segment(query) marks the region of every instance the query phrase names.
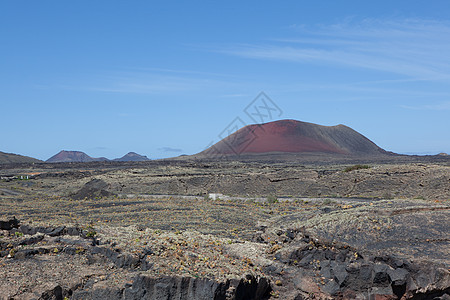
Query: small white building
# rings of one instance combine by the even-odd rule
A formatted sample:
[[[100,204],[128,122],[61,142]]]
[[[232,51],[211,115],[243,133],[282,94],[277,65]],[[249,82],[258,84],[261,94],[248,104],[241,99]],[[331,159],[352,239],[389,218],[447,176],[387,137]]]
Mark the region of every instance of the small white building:
[[[219,193],[209,193],[209,198],[213,200],[222,199],[224,199],[224,195]]]

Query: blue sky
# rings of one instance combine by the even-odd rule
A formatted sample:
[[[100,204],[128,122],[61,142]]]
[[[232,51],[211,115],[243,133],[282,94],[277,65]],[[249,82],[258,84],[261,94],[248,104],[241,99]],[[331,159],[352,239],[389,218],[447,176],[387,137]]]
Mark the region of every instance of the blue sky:
[[[432,154],[450,151],[450,4],[446,1],[253,1],[188,1],[181,3],[170,1],[1,1],[0,9],[0,151],[17,153],[45,160],[61,150],[81,150],[94,157],[118,158],[131,150],[152,158],[168,157],[199,152],[211,143],[219,141],[219,135],[238,117],[243,125],[253,123],[243,110],[263,90],[281,110],[282,114],[266,121],[289,118],[325,125],[345,124],[365,135],[384,149],[400,153]]]

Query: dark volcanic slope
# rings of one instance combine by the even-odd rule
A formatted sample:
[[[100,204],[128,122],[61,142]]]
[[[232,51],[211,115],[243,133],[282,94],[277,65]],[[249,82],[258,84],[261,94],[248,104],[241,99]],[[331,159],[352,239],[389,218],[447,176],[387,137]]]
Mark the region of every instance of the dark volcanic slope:
[[[43,162],[37,159],[25,156],[9,153],[0,152],[0,164],[19,163],[36,163]]]
[[[120,158],[114,159],[114,161],[147,161],[149,160],[147,156],[145,156],[138,154],[134,152],[130,152]]]
[[[251,125],[244,127],[202,152],[200,155],[221,154],[248,154],[255,153],[286,152],[290,153],[315,152],[337,154],[366,155],[379,155],[388,153],[364,136],[352,129],[344,125],[330,126],[323,126],[315,124],[293,120],[281,120],[263,124]]]
[[[50,163],[65,162],[91,162],[97,160],[80,151],[66,151],[64,150],[62,151],[48,159],[46,162]]]

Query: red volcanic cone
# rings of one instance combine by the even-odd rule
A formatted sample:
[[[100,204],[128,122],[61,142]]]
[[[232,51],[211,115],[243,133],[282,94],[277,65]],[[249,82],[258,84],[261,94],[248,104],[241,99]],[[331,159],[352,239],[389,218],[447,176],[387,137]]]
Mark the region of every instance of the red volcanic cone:
[[[284,152],[292,153],[313,152],[341,154],[369,155],[387,153],[371,141],[359,133],[348,127],[343,125],[331,126],[323,126],[315,124],[293,120],[281,120],[263,124],[251,125],[242,128],[199,154],[201,155],[218,154],[225,154],[229,155],[259,153]]]

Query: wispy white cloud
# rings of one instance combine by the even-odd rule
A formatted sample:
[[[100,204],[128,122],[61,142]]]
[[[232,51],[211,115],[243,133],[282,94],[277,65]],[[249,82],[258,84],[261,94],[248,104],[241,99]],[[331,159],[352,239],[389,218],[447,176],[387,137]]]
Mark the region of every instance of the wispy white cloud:
[[[35,85],[35,89],[48,90],[58,89],[71,90],[76,90],[111,93],[132,94],[170,94],[200,92],[215,90],[218,92],[228,91],[241,86],[240,79],[231,75],[216,73],[212,73],[197,71],[167,69],[155,68],[130,68],[124,71],[107,71],[101,72],[87,76],[82,80],[73,81],[68,85],[65,81],[61,84],[56,83]],[[67,81],[64,77],[62,80]]]
[[[96,82],[95,86],[87,86],[86,89],[93,91],[117,93],[134,93],[149,94],[172,93],[200,90],[224,84],[223,82],[218,80],[205,78],[195,78],[188,76],[169,76],[157,74],[129,73],[125,75],[115,76],[109,76],[101,82]]]
[[[161,147],[163,148],[158,148],[159,151],[168,152],[182,152],[183,150],[179,148],[165,147]]]
[[[121,112],[123,113],[118,113],[117,116],[122,118],[126,118],[133,117],[133,114],[127,113],[125,113]]]
[[[217,93],[223,93],[224,91],[233,90],[242,86],[242,84],[231,79],[228,80],[219,78],[183,75],[177,76],[169,76],[162,74],[156,74],[152,73],[144,74],[140,72],[134,73],[128,72],[127,74],[111,75],[99,75],[93,76],[88,80],[84,80],[67,84],[53,84],[35,86],[36,89],[44,90],[70,90],[111,93],[124,94],[166,94],[195,93],[213,91]]]
[[[322,83],[302,83],[304,82],[282,85],[278,86],[278,91],[300,92],[311,91],[317,91],[330,90],[338,92],[344,92],[356,95],[366,95],[368,94],[372,96],[384,94],[385,95],[396,96],[402,96],[410,98],[420,98],[424,99],[432,97],[435,98],[450,98],[450,91],[441,90],[419,89],[415,89],[405,88],[396,84],[397,83],[406,83],[415,82],[421,80],[380,80],[378,81],[367,81],[343,83],[330,83],[326,82]]]
[[[150,73],[171,74],[184,74],[201,76],[208,77],[230,77],[230,75],[229,74],[221,73],[207,72],[195,70],[178,69],[158,68],[153,68],[149,67],[151,68],[132,68],[129,70],[133,72]]]
[[[401,105],[400,107],[407,109],[414,110],[418,110],[422,111],[425,110],[444,111],[450,111],[450,101],[446,101],[448,102],[434,103],[436,104],[418,105]]]
[[[249,95],[247,94],[223,94],[225,95],[221,95],[220,97],[225,98],[238,98],[249,97]]]
[[[358,22],[348,21],[340,24],[310,28],[294,26],[297,37],[293,38],[273,40],[263,44],[244,44],[236,45],[217,51],[222,53],[256,59],[288,61],[303,63],[322,63],[384,71],[420,80],[450,80],[450,23],[424,20],[383,21],[369,19]]]

